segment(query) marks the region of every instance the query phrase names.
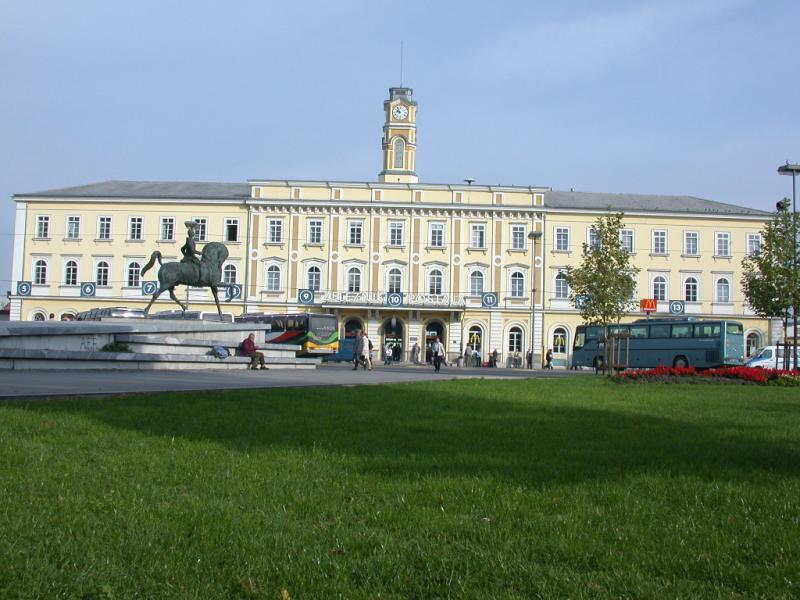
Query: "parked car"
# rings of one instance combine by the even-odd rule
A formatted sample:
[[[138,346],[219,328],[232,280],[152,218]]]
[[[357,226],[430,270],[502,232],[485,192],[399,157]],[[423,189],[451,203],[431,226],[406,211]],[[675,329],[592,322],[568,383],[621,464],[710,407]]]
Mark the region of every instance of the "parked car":
[[[79,321],[91,321],[100,320],[103,318],[144,318],[145,316],[143,309],[132,309],[125,307],[106,307],[104,308],[95,308],[77,313],[74,320]]]
[[[796,367],[793,361],[793,348],[789,346],[785,351],[784,346],[769,346],[759,349],[745,364],[745,366],[775,369],[784,369],[784,352],[787,351],[789,354],[789,368],[792,369]],[[798,355],[800,358],[800,348],[798,348]]]

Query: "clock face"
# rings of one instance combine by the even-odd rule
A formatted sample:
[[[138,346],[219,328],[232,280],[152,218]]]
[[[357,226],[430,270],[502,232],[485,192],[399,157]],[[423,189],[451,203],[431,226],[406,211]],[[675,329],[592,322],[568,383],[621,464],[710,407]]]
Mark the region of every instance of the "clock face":
[[[392,114],[394,118],[400,120],[404,120],[408,115],[408,109],[402,105],[398,105],[393,108]]]

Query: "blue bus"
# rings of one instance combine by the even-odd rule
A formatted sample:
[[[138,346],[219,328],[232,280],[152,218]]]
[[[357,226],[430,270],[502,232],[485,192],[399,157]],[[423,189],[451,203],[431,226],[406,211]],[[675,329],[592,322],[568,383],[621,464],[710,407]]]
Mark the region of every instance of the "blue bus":
[[[738,366],[744,364],[744,345],[743,326],[740,322],[725,320],[703,320],[687,318],[683,319],[641,319],[628,324],[611,325],[607,328],[610,335],[620,334],[617,344],[620,350],[619,356],[623,361],[627,358],[629,368],[652,368],[658,366],[708,368],[727,366]],[[601,370],[606,360],[606,345],[602,326],[582,325],[577,327],[574,338],[572,364],[576,367],[586,366]]]

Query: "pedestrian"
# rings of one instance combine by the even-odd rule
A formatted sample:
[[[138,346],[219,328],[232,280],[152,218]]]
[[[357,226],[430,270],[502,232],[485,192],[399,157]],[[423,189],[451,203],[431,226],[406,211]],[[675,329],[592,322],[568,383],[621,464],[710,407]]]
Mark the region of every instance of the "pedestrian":
[[[240,345],[240,352],[242,356],[250,357],[251,361],[248,369],[257,370],[257,363],[261,369],[266,369],[264,354],[257,350],[255,342],[255,333],[251,332],[248,336]]]
[[[497,367],[497,363],[498,353],[496,349],[494,349],[491,355],[490,362],[490,367],[495,368]]]
[[[436,373],[440,372],[441,365],[444,354],[444,348],[438,337],[437,337],[434,342],[431,346],[431,349],[435,371]]]
[[[545,369],[552,370],[553,368],[553,363],[552,365],[553,358],[553,354],[552,349],[548,349],[546,353],[545,359],[546,361],[545,365]]]
[[[365,368],[371,371],[373,366],[373,362],[372,360],[374,347],[372,341],[368,337],[364,330],[363,334],[365,342],[364,343],[364,352],[366,353],[365,362]]]
[[[364,359],[365,339],[362,331],[357,331],[354,340],[353,353],[354,351],[353,360],[354,365],[352,370],[357,370],[360,362]],[[366,368],[366,360],[364,360],[364,364]]]
[[[391,364],[393,353],[393,349],[391,345],[387,342],[384,347],[384,366],[388,366]]]
[[[473,357],[475,360],[475,365],[476,367],[480,367],[482,366],[481,359],[482,357],[480,351],[476,348],[473,353]]]
[[[412,361],[415,365],[419,364],[419,360],[420,348],[419,344],[416,341],[412,347],[411,355],[412,353]]]
[[[532,369],[533,367],[533,356],[532,349],[529,349],[526,354],[526,364],[528,369]]]

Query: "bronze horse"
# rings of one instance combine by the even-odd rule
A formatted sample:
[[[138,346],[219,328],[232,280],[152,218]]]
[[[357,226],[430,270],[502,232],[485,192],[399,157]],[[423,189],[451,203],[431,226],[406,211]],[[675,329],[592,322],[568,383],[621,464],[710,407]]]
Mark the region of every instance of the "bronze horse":
[[[158,274],[159,286],[144,311],[146,315],[155,301],[163,292],[168,290],[171,298],[185,311],[187,309],[174,294],[175,285],[184,285],[196,287],[210,287],[213,296],[221,319],[222,313],[218,298],[218,289],[222,276],[222,265],[229,255],[227,248],[224,244],[217,242],[210,242],[203,247],[199,263],[186,261],[162,263],[162,256],[160,251],[154,251],[149,261],[141,270],[141,276],[154,265],[156,260],[162,265]]]

